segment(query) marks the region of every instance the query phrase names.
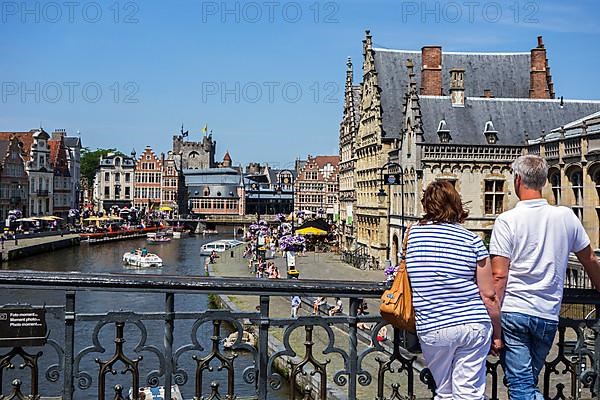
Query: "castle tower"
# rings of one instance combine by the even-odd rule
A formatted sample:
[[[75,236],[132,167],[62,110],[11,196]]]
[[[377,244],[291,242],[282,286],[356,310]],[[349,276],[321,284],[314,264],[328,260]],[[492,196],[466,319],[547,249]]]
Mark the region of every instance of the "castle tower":
[[[227,151],[223,159],[222,166],[225,167],[231,167],[232,165],[232,160],[228,151]]]

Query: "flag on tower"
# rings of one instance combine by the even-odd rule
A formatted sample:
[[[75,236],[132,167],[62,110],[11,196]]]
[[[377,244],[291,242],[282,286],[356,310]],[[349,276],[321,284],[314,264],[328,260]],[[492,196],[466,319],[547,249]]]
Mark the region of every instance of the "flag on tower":
[[[202,129],[202,132],[204,136],[205,136],[208,130],[207,124],[206,123]]]

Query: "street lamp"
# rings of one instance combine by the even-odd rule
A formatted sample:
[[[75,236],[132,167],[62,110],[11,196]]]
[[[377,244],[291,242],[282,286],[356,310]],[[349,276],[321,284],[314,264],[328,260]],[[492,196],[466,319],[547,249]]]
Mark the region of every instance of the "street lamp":
[[[383,187],[384,183],[389,186],[401,184],[401,221],[402,237],[404,237],[405,230],[404,201],[404,177],[402,167],[401,165],[395,162],[389,162],[380,167],[380,188],[377,194],[380,200],[383,201],[387,195],[387,194]],[[388,198],[388,205],[387,214],[388,224],[386,246],[386,259],[390,261],[390,247],[389,243],[390,223],[390,210],[391,198]],[[399,169],[399,173],[391,174],[389,173],[389,167],[395,167]],[[385,175],[385,180],[383,172],[387,169],[388,171]]]
[[[252,183],[251,185],[251,189],[257,193],[257,198],[258,196],[257,203],[257,222],[261,221],[260,220],[260,187],[258,183]]]
[[[283,191],[283,185],[291,185],[292,189],[292,217],[291,222],[292,236],[294,233],[294,227],[295,207],[294,203],[295,197],[294,174],[291,170],[285,169],[280,171],[279,176],[280,177],[279,181],[280,183],[278,186],[278,194]],[[282,179],[281,176],[284,172],[286,175]],[[289,172],[289,177],[287,174]]]

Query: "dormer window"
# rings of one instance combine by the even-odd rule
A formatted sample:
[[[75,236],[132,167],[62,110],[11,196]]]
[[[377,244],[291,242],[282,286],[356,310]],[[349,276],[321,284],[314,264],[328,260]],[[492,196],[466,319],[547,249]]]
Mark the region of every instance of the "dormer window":
[[[496,144],[498,140],[498,133],[495,129],[491,120],[491,119],[485,123],[484,134],[489,145],[490,144]]]
[[[443,119],[439,122],[437,133],[441,144],[442,143],[448,143],[450,142],[452,138],[450,132],[450,131],[447,127],[446,121]]]

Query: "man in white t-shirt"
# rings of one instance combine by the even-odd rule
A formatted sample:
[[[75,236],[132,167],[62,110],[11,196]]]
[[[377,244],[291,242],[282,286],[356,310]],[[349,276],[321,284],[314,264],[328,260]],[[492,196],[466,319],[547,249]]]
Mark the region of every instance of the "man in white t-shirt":
[[[543,158],[533,155],[526,155],[518,158],[512,165],[515,191],[520,201],[515,208],[500,215],[495,222],[490,244],[490,251],[497,295],[502,305],[502,336],[504,348],[501,354],[501,360],[507,381],[510,400],[544,399],[537,388],[538,376],[553,342],[557,328],[569,253],[574,252],[589,276],[595,288],[600,290],[600,266],[590,246],[590,241],[580,221],[569,208],[552,206],[543,198],[541,192],[547,180],[548,166]]]

